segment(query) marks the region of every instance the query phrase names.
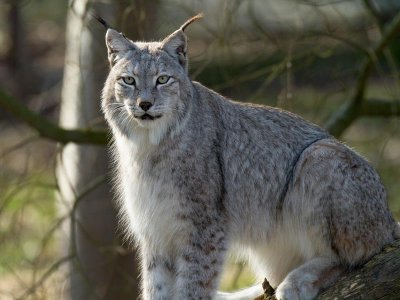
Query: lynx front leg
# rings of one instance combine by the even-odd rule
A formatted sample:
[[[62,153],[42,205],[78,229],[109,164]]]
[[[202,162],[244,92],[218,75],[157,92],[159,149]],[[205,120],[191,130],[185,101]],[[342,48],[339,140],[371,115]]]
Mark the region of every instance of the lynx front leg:
[[[177,299],[194,300],[211,300],[215,296],[226,250],[225,234],[221,231],[217,231],[213,233],[207,232],[202,232],[197,234],[191,238],[191,242],[184,248],[178,260],[178,275],[176,288],[177,294]]]
[[[310,300],[315,298],[319,292],[333,284],[344,270],[343,268],[336,259],[325,257],[319,257],[311,260],[290,272],[276,290],[276,298],[279,300]]]
[[[142,290],[144,300],[169,300],[173,299],[173,288],[175,277],[174,267],[170,260],[166,258],[159,255],[154,255],[148,252],[143,251],[142,256],[142,268],[143,292]]]

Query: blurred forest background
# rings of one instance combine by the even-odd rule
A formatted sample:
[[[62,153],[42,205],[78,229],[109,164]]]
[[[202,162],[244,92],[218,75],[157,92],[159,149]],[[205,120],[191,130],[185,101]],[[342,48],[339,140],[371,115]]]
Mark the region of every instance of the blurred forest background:
[[[108,67],[104,42],[105,29],[91,19],[90,13],[95,11],[133,40],[151,40],[160,39],[177,28],[189,17],[204,11],[205,18],[188,28],[191,77],[213,89],[236,100],[262,103],[292,111],[322,126],[366,157],[378,170],[387,189],[390,206],[396,218],[400,220],[400,73],[400,0],[153,0],[97,0],[54,1],[50,0],[1,0],[0,5],[0,294],[1,299],[135,299],[137,294],[137,274],[134,251],[118,234],[116,213],[111,192],[106,130],[100,111],[100,93]],[[222,283],[223,289],[235,289],[251,282],[252,278],[245,265],[232,261],[227,264]]]

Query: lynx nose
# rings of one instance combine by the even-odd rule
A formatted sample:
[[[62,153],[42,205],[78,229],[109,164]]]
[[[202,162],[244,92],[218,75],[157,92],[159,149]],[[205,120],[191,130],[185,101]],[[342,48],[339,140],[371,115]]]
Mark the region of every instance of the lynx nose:
[[[139,103],[139,107],[144,111],[148,111],[151,108],[152,104],[152,103],[147,101],[143,101]]]

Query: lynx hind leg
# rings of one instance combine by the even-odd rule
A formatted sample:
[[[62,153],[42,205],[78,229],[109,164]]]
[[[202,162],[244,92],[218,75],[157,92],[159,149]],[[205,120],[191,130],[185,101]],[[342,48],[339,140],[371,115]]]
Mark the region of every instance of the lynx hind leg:
[[[319,292],[333,284],[344,270],[344,267],[340,265],[339,261],[335,258],[323,257],[318,257],[307,262],[290,272],[283,281],[277,288],[275,297],[279,300],[310,300],[315,298]]]
[[[394,221],[387,204],[385,191],[378,174],[363,158],[347,147],[334,140],[326,139],[317,142],[304,151],[296,167],[295,181],[303,190],[303,197],[311,201],[324,217],[327,223],[329,233],[330,245],[339,258],[341,263],[351,267],[362,263],[381,250],[384,245],[392,241],[399,232],[398,226]]]
[[[395,222],[387,206],[386,195],[377,173],[365,160],[350,149],[334,140],[326,139],[315,143],[303,152],[296,166],[293,176],[293,190],[303,201],[287,202],[289,211],[297,211],[306,226],[309,221],[322,220],[321,226],[326,228],[325,238],[332,251],[331,253],[321,252],[315,257],[291,271],[279,285],[276,292],[277,299],[291,300],[296,299],[303,300],[315,298],[319,292],[335,282],[344,269],[363,263],[373,255],[379,252],[385,244],[390,243],[399,232],[398,226]]]

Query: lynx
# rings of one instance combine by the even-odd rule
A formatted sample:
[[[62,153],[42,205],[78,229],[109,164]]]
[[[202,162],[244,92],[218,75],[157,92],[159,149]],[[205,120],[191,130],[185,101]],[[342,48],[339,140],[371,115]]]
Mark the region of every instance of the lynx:
[[[252,264],[261,278],[265,277],[275,289],[278,300],[313,299],[322,290],[333,284],[346,269],[359,265],[381,250],[384,245],[399,237],[399,229],[388,208],[385,191],[377,173],[364,158],[317,126],[290,112],[266,106],[240,103],[228,99],[189,78],[188,68],[186,27],[201,16],[195,16],[160,42],[133,42],[112,28],[107,29],[106,40],[110,70],[102,95],[102,110],[112,131],[122,224],[137,243],[141,257],[142,295],[144,300],[193,299],[251,299],[263,293],[261,284],[232,294],[217,291],[221,272],[228,249],[233,248]]]

